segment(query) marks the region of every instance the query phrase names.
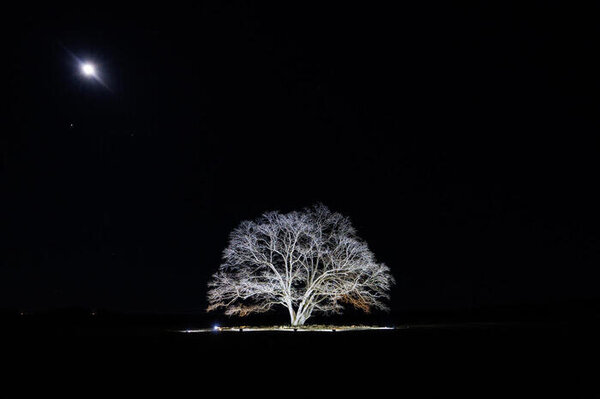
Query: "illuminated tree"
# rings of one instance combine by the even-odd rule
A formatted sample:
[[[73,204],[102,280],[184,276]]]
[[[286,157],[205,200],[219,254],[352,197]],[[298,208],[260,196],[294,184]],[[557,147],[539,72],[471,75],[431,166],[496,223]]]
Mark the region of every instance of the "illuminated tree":
[[[269,212],[254,221],[244,221],[231,233],[228,247],[224,251],[222,264],[209,282],[208,301],[208,312],[223,307],[226,314],[243,316],[253,313],[266,312],[279,305],[288,309],[292,326],[303,325],[314,312],[329,314],[342,312],[345,303],[367,312],[373,309],[388,310],[384,303],[389,297],[389,291],[394,281],[387,266],[377,262],[365,242],[358,238],[348,218],[332,212],[322,204],[304,210],[287,213]]]

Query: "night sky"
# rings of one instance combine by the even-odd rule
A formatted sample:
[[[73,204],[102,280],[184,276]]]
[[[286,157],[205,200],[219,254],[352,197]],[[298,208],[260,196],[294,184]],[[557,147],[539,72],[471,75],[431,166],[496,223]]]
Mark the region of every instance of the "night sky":
[[[217,268],[230,231],[241,222],[269,210],[291,211],[320,202],[350,217],[379,260],[390,266],[397,281],[393,294],[393,310],[462,309],[508,304],[540,304],[598,297],[600,250],[600,146],[598,115],[600,79],[598,11],[552,2],[500,2],[498,6],[442,2],[390,8],[344,3],[326,8],[299,3],[293,5],[214,2],[189,6],[161,5],[130,8],[112,4],[26,6],[11,13],[11,23],[3,26],[4,92],[7,96],[7,127],[2,130],[0,307],[28,310],[78,306],[123,311],[172,312],[203,312],[208,278]],[[72,55],[95,62],[107,87],[82,76]]]

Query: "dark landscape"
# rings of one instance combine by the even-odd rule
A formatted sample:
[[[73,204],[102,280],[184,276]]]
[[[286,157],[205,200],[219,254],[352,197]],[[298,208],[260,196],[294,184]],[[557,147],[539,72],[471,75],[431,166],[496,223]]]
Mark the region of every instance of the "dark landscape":
[[[258,397],[347,398],[588,398],[599,397],[600,275],[600,74],[598,4],[554,1],[334,3],[219,1],[189,3],[17,3],[5,7],[0,32],[7,112],[0,136],[0,376],[3,397],[253,398]],[[299,331],[252,331],[251,327],[293,325]],[[378,326],[390,329],[343,331],[342,326]],[[322,331],[305,331],[302,324],[328,326]]]
[[[96,389],[104,391],[122,387],[141,394],[161,388],[170,394],[204,384],[227,395],[263,394],[271,397],[285,394],[285,380],[301,381],[307,379],[320,394],[335,395],[355,394],[384,395],[390,388],[410,395],[479,396],[535,397],[551,394],[588,397],[585,393],[593,392],[600,352],[597,340],[600,329],[597,304],[570,303],[560,306],[499,309],[468,312],[431,312],[388,315],[378,320],[396,326],[393,330],[345,332],[219,332],[185,333],[180,330],[212,327],[215,318],[199,315],[131,315],[73,309],[32,314],[4,313],[5,326],[2,341],[3,362],[12,365],[8,376],[29,385],[32,379],[41,384],[57,385],[68,391]],[[250,326],[278,321],[275,317],[250,320]],[[228,319],[222,326],[242,325],[241,320]]]

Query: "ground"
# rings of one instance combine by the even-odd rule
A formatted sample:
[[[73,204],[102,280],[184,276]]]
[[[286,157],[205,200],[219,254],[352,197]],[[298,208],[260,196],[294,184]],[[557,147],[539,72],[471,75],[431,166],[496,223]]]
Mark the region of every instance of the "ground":
[[[438,396],[451,397],[508,395],[512,397],[536,397],[551,392],[576,397],[582,392],[591,392],[596,376],[595,362],[599,353],[595,340],[600,329],[583,324],[471,323],[445,324],[407,324],[384,330],[356,329],[337,334],[316,329],[306,334],[281,333],[278,329],[246,333],[224,332],[186,333],[179,326],[138,324],[122,325],[96,323],[52,326],[43,323],[29,322],[18,327],[6,328],[2,349],[3,363],[9,366],[3,380],[16,383],[23,389],[43,385],[50,393],[52,385],[62,391],[85,392],[100,389],[122,392],[125,387],[134,395],[154,394],[156,383],[166,388],[168,397],[195,395],[246,396],[257,392],[264,396],[277,396],[289,390],[315,392],[321,395],[367,394],[374,397],[405,394],[414,397]],[[281,381],[286,381],[292,387],[282,388]]]
[[[337,332],[391,330],[397,328],[393,326],[350,325],[339,325],[309,324],[301,326],[281,325],[253,326],[251,325],[227,326],[215,325],[211,328],[190,329],[175,330],[185,333],[229,332]]]

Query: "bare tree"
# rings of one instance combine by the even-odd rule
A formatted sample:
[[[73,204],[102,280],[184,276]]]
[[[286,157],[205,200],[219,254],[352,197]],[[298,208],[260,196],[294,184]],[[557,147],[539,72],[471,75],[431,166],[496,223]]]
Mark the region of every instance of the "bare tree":
[[[333,213],[325,206],[320,204],[308,209],[283,214],[276,212],[266,213],[254,221],[244,221],[230,234],[230,242],[223,254],[223,262],[209,283],[208,300],[209,304],[208,311],[224,307],[225,314],[245,316],[251,313],[266,312],[279,305],[288,309],[292,326],[303,325],[313,312],[340,313],[347,303],[368,313],[372,309],[388,310],[383,300],[389,299],[389,291],[394,281],[387,266],[377,262],[365,242],[358,238],[348,218],[338,213]]]

